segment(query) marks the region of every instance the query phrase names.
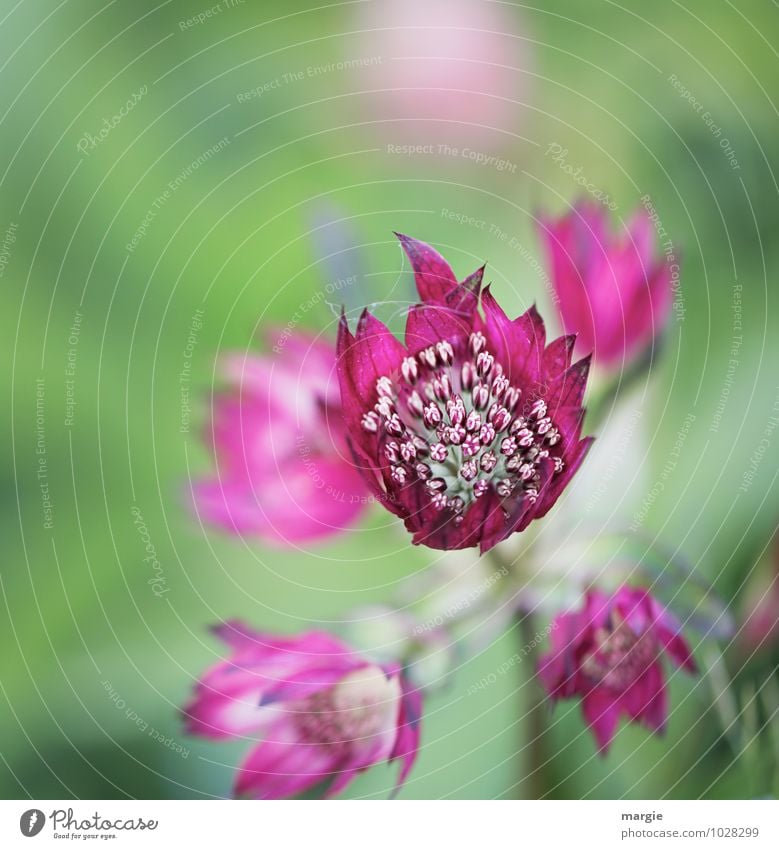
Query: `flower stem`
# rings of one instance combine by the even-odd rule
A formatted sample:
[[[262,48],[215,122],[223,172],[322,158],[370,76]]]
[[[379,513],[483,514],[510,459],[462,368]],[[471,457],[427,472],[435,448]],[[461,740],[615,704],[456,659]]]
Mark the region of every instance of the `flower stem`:
[[[546,730],[544,701],[542,692],[532,668],[527,674],[523,690],[523,696],[521,709],[526,731],[525,738],[525,745],[527,756],[525,763],[526,773],[521,782],[524,799],[540,799],[545,793],[544,768],[546,761],[544,749],[544,735]],[[530,612],[517,612],[517,628],[520,644],[520,656],[525,657],[539,641],[534,615]]]
[[[544,698],[533,669],[526,667],[526,680],[520,690],[522,702],[519,709],[523,722],[524,735],[520,745],[527,754],[521,765],[521,776],[517,784],[521,789],[521,795],[528,799],[539,799],[545,794],[544,766],[547,760],[544,751],[544,736],[546,728],[546,715]],[[533,664],[533,655],[540,640],[534,613],[519,603],[515,617],[516,629],[519,644],[517,656]],[[497,545],[487,555],[497,567],[511,575],[519,597],[522,583],[521,565],[516,558],[511,559]]]

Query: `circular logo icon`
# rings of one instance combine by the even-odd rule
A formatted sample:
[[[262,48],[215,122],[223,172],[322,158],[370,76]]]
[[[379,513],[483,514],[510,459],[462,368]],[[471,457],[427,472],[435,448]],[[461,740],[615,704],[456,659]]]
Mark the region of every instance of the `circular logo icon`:
[[[45,816],[41,810],[37,809],[31,809],[24,812],[20,818],[20,829],[23,835],[30,837],[36,836],[42,829],[45,823]]]

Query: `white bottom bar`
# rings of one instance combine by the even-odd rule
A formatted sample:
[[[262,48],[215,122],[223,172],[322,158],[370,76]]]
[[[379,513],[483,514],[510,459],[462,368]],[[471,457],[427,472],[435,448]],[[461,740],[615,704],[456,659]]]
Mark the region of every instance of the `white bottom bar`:
[[[0,801],[0,846],[95,845],[185,847],[215,846],[221,849],[245,847],[307,847],[342,849],[410,849],[424,845],[453,847],[518,846],[625,847],[654,845],[679,846],[779,847],[779,803],[775,800],[662,802],[598,801],[509,801],[501,802],[479,801],[335,801],[328,803],[309,801],[268,802],[202,801],[21,801]]]

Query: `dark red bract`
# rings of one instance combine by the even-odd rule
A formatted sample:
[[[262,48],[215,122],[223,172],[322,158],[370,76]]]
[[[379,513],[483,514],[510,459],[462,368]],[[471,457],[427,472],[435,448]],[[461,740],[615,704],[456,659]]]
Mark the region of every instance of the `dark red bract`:
[[[409,310],[404,345],[366,309],[353,336],[344,316],[339,327],[337,353],[342,405],[355,458],[381,504],[403,519],[415,543],[439,549],[459,549],[478,545],[484,552],[550,510],[583,459],[592,439],[580,439],[589,357],[571,364],[575,336],[563,336],[546,345],[544,322],[534,307],[510,321],[487,287],[480,295],[483,267],[459,284],[447,262],[433,248],[403,235],[398,236],[413,266],[421,303]]]

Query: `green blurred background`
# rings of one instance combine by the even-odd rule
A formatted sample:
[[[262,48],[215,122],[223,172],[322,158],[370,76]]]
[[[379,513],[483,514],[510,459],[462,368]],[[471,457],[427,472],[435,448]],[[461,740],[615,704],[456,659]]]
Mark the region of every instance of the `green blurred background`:
[[[461,276],[488,260],[488,276],[509,312],[536,302],[553,324],[533,215],[562,209],[583,191],[549,151],[552,144],[567,151],[566,162],[613,199],[624,220],[648,193],[683,261],[683,313],[677,313],[642,403],[645,481],[657,478],[687,414],[697,417],[665,495],[650,509],[645,526],[672,543],[738,608],[743,582],[775,529],[778,434],[773,432],[749,487],[739,488],[772,415],[779,390],[776,294],[779,58],[779,11],[774,4],[573,2],[448,4],[424,13],[408,3],[231,3],[43,0],[0,4],[0,215],[5,457],[0,624],[0,794],[5,797],[204,797],[229,795],[233,768],[246,746],[186,739],[176,712],[217,649],[206,626],[233,615],[280,632],[339,622],[353,606],[382,601],[431,560],[382,515],[371,515],[354,533],[321,546],[281,552],[201,528],[186,509],[187,479],[212,469],[200,439],[217,352],[258,345],[261,328],[300,316],[300,326],[332,330],[338,294],[321,298],[326,283],[355,275],[343,296],[349,306],[409,297],[394,229],[439,246]],[[597,759],[574,704],[559,709],[545,743],[552,759],[544,779],[550,796],[566,797],[742,796],[753,793],[711,719],[706,688],[674,680],[675,711],[665,741],[633,728],[621,731],[609,759]],[[527,663],[471,697],[466,689],[515,654],[511,632],[460,665],[447,687],[427,702],[422,753],[402,798],[507,798],[526,795],[521,694]],[[743,342],[718,426],[712,426],[727,378],[733,328],[733,285],[742,285]],[[132,509],[143,515],[169,592],[157,598]],[[395,768],[378,767],[354,782],[350,796],[384,796],[393,784]],[[192,390],[190,431],[182,430],[182,389]],[[468,157],[467,150],[508,161],[503,170]],[[92,147],[101,130],[134,97],[133,107]],[[434,145],[432,154],[395,152],[406,144]],[[196,310],[203,319],[186,351]],[[191,353],[191,381],[180,380]],[[671,75],[702,108],[681,95]]]

